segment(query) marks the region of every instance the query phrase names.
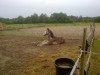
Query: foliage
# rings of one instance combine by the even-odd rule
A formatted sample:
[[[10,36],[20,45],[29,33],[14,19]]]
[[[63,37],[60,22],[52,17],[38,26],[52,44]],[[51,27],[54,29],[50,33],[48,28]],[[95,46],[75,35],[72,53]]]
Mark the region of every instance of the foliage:
[[[93,21],[93,17],[89,17],[75,16],[71,15],[69,16],[65,13],[59,12],[61,13],[54,13],[49,16],[48,15],[43,13],[39,16],[38,14],[34,13],[33,15],[26,17],[19,16],[16,18],[11,18],[13,19],[7,18],[0,18],[0,22],[8,24],[28,24],[41,23],[68,23],[81,22],[92,22]],[[95,22],[100,22],[100,17],[95,17],[94,21],[95,19]]]
[[[95,20],[94,18],[95,22],[100,23],[100,16],[96,17],[95,16]]]

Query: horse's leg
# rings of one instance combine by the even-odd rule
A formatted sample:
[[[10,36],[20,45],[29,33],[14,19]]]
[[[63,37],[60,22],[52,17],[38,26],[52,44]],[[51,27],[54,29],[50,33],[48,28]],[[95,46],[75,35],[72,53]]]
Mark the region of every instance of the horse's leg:
[[[48,41],[50,41],[50,36],[48,34]]]

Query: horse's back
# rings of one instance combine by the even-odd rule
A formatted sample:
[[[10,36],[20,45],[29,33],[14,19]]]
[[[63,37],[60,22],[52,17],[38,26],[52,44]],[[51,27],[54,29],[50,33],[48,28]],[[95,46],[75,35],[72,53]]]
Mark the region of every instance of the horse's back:
[[[56,37],[55,40],[58,44],[62,44],[65,43],[65,39],[62,37]]]

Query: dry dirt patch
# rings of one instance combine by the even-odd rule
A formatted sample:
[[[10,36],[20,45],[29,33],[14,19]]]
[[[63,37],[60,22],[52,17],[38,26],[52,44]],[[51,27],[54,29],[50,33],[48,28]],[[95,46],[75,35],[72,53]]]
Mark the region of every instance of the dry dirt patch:
[[[60,27],[50,27],[51,31],[52,29],[54,33],[56,36],[61,36],[65,38],[66,42],[65,44],[58,45],[54,45],[39,47],[35,46],[32,42],[39,42],[45,39],[42,35],[46,27],[36,28],[24,29],[18,30],[20,31],[16,31],[10,32],[12,31],[5,32],[4,31],[2,35],[0,35],[0,68],[0,75],[33,75],[55,75],[55,73],[54,60],[60,57],[65,57],[72,58],[74,61],[77,57],[78,53],[78,47],[81,43],[82,37],[82,31],[84,27],[84,26],[64,26]]]

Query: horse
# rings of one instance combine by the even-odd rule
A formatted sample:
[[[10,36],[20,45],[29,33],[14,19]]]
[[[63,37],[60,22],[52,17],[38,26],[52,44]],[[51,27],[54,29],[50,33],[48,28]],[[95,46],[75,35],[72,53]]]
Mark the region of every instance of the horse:
[[[61,44],[65,43],[65,39],[62,38],[64,37],[59,37],[55,36],[53,32],[48,28],[47,28],[43,34],[43,35],[48,37],[48,41],[50,41],[50,43],[55,44]]]

